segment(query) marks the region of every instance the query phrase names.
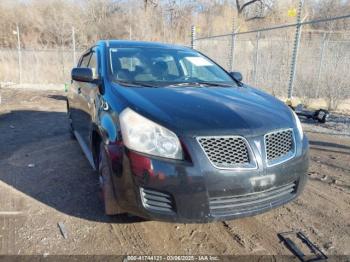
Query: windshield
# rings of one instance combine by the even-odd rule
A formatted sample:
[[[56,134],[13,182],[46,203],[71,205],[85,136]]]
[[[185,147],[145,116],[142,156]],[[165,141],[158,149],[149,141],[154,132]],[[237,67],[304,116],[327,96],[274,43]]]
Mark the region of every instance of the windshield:
[[[150,48],[139,47],[123,48],[110,48],[109,52],[110,58],[111,79],[125,85],[131,84],[135,85],[154,86],[183,86],[196,84],[211,85],[216,86],[227,85],[231,86],[235,84],[234,80],[224,70],[201,54],[194,51],[188,51],[172,49]]]

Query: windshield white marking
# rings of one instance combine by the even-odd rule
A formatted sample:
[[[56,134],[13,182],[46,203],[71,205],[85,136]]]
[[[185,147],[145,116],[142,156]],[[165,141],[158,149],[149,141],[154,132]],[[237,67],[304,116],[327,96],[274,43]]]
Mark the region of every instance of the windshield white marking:
[[[197,66],[214,66],[212,65],[214,64],[209,61],[201,57],[185,57],[185,59],[189,61],[193,64]]]

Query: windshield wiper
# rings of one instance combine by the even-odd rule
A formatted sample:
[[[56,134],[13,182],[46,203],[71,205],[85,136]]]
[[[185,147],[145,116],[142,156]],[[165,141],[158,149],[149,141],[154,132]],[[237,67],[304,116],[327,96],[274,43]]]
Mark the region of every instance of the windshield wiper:
[[[234,85],[228,84],[217,82],[212,82],[202,81],[197,83],[202,84],[210,86],[218,86],[227,87],[231,87]]]
[[[129,81],[115,80],[118,84],[126,86],[139,87],[148,87],[157,88],[157,86],[151,84],[143,83],[145,82],[133,81]]]
[[[233,87],[233,85],[229,84],[215,82],[203,81],[198,81],[196,82],[181,82],[168,85],[165,86],[168,87],[172,87],[191,86],[201,87],[206,86],[225,87]],[[129,81],[119,80],[115,80],[118,84],[126,86],[139,87],[147,87],[158,88],[159,86],[153,84],[149,84],[144,82],[138,81]]]
[[[186,86],[196,86],[198,87],[207,86],[226,87],[233,87],[233,85],[229,84],[214,82],[201,81],[199,82],[185,82],[177,83],[169,85],[167,86],[169,87]]]

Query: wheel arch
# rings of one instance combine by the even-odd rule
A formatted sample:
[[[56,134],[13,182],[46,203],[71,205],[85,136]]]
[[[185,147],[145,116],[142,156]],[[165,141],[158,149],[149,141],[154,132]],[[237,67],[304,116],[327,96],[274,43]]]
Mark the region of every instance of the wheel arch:
[[[70,107],[69,103],[69,99],[67,97],[66,102],[67,115],[69,113]]]
[[[98,169],[99,161],[100,148],[100,144],[102,141],[105,142],[102,135],[100,131],[96,125],[94,125],[92,129],[91,138],[91,150],[94,162],[97,169]]]

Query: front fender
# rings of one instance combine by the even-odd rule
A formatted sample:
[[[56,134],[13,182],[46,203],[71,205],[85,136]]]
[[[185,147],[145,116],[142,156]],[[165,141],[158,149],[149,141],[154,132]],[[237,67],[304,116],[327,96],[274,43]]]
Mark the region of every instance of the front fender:
[[[116,116],[108,112],[102,112],[99,117],[100,121],[98,128],[98,129],[105,144],[115,143],[120,140],[121,140],[120,130]]]
[[[96,132],[98,132],[100,138],[103,142],[113,170],[115,174],[119,174],[121,168],[122,162],[121,164],[122,159],[123,145],[121,137],[121,134],[119,126],[119,122],[115,113],[113,113],[106,111],[100,112],[99,120],[100,120],[98,125],[95,125]]]

